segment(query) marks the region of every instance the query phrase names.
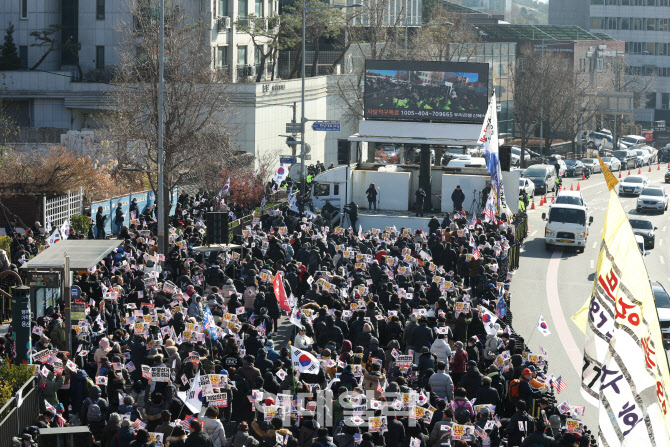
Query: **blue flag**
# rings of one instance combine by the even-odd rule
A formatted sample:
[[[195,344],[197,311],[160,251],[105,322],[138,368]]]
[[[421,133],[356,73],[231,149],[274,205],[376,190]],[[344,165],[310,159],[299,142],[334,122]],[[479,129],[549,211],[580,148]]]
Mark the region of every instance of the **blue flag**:
[[[210,309],[208,305],[205,305],[205,309],[203,317],[203,328],[211,335],[212,339],[217,340],[218,338],[215,322],[212,314]]]

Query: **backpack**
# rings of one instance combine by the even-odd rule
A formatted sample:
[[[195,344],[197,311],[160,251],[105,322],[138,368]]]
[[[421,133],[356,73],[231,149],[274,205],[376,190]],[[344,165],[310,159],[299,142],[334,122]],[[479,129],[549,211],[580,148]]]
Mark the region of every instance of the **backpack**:
[[[455,401],[454,415],[454,419],[460,424],[465,424],[471,420],[471,413],[462,401]]]
[[[92,400],[87,409],[86,415],[87,423],[96,422],[100,422],[104,420],[101,408],[99,404],[100,400],[100,399],[94,402]]]
[[[511,381],[510,382],[508,388],[508,399],[510,402],[514,402],[515,400],[519,398],[520,379],[515,379]]]

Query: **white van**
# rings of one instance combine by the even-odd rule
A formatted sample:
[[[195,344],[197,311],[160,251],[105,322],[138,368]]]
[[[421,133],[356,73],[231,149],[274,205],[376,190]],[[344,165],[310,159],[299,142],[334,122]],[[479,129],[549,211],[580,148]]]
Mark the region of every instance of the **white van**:
[[[631,149],[636,147],[639,145],[645,145],[646,143],[646,138],[642,136],[634,135],[627,135],[620,140],[620,143]]]
[[[461,155],[449,161],[446,168],[461,168],[470,167],[479,168],[481,167],[486,168],[486,159],[482,157],[472,157],[468,155]]]
[[[558,204],[554,203],[549,210],[549,215],[543,212],[542,217],[547,223],[545,229],[545,245],[548,250],[552,250],[554,246],[563,246],[576,247],[579,252],[583,253],[587,242],[588,232],[588,227],[593,221],[593,217],[589,216],[587,225],[587,208],[584,206],[568,204]]]

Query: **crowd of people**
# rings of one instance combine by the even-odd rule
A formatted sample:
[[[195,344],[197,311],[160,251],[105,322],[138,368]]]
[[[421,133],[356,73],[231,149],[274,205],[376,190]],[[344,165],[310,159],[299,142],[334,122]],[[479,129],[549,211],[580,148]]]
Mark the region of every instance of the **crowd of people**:
[[[583,428],[567,424],[579,409],[556,407],[545,353],[531,353],[511,328],[508,250],[516,242],[514,228],[505,218],[494,223],[459,213],[431,223],[429,233],[394,226],[368,231],[327,227],[322,220],[311,220],[285,208],[262,215],[233,239],[241,248],[219,251],[195,249],[206,243],[205,213],[217,198],[182,195],[178,212],[170,220],[170,247],[164,257],[156,252],[155,224],[149,216],[120,230],[119,247],[97,265],[75,277],[87,315],[73,326],[70,358],[62,306],[55,305],[33,320],[31,353],[39,384],[40,416],[16,438],[17,444],[48,443],[39,436],[39,428],[86,424],[95,442],[102,447],[252,447],[393,447],[590,445]],[[10,330],[4,341],[7,362],[14,356]]]

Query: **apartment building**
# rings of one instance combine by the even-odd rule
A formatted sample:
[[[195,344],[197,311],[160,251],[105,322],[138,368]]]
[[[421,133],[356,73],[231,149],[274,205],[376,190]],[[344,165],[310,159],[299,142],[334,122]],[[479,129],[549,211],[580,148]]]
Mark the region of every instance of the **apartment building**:
[[[670,32],[670,0],[579,0],[550,0],[550,23],[559,23],[555,20],[581,20],[573,13],[578,10],[583,18],[584,5],[588,5],[589,27],[592,32],[606,33],[617,40],[625,42],[625,57],[629,75],[640,75],[643,83],[651,86],[649,93],[643,102],[643,107],[636,112],[635,117],[636,121],[650,124],[654,121],[663,120],[670,123]],[[564,16],[560,19],[560,14],[551,14],[552,10],[557,12],[564,11]],[[576,7],[574,3],[583,4]]]

